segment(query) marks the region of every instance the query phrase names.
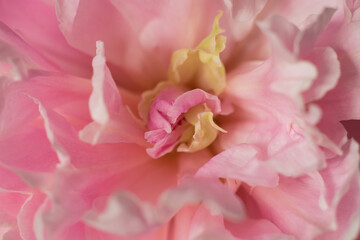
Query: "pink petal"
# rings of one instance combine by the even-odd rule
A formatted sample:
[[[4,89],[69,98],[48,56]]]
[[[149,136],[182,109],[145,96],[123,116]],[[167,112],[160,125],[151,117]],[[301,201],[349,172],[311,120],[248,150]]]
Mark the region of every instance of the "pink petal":
[[[356,22],[345,25],[338,34],[338,37],[333,45],[334,50],[337,52],[340,64],[341,74],[339,81],[335,88],[326,95],[319,103],[324,112],[324,117],[331,119],[341,120],[360,119],[360,109],[359,105],[360,101],[358,91],[359,93],[359,85],[358,83],[360,66],[359,63],[360,58],[358,54],[354,54],[358,52],[359,48],[358,44],[353,44],[359,41],[359,32],[360,22]]]
[[[360,213],[359,215],[360,210],[359,206],[360,196],[360,192],[359,177],[357,176],[351,181],[349,188],[339,203],[336,215],[337,221],[337,229],[334,231],[330,231],[320,236],[319,239],[324,240],[349,239],[356,239],[358,232],[359,234],[360,222]]]
[[[9,191],[24,191],[28,190],[28,187],[25,182],[21,180],[21,178],[7,168],[3,166],[0,165],[0,189],[5,189]]]
[[[223,187],[218,182],[198,181],[187,181],[176,188],[171,189],[163,193],[160,198],[157,207],[152,206],[147,203],[143,203],[137,198],[131,194],[126,192],[118,192],[111,197],[104,211],[100,212],[94,209],[85,216],[87,223],[97,228],[122,236],[133,236],[151,231],[157,228],[167,221],[178,211],[185,205],[190,204],[196,204],[202,201],[214,212],[224,214],[227,218],[242,219],[243,215],[241,202],[236,199]]]
[[[263,161],[259,160],[258,154],[258,150],[253,146],[244,144],[240,144],[225,151],[217,155],[210,160],[203,166],[199,170],[196,174],[198,176],[210,177],[219,178],[227,178],[239,180],[244,182],[252,186],[256,186],[258,185],[272,187],[276,186],[278,183],[278,177],[277,173],[271,170]]]
[[[325,8],[322,13],[315,17],[318,17],[302,31],[300,33],[297,37],[296,42],[297,45],[295,50],[297,54],[298,54],[302,57],[306,56],[309,52],[310,50],[314,48],[319,35],[322,33],[330,21],[335,11],[335,9],[329,8]]]
[[[279,240],[292,240],[296,239],[293,236],[282,233],[279,228],[270,221],[263,219],[248,219],[240,223],[235,223],[226,221],[225,224],[226,229],[230,232],[235,236],[241,239],[262,240],[270,240],[274,239]]]
[[[144,61],[146,54],[140,45],[136,35],[122,15],[108,0],[104,1],[100,0],[89,2],[81,0],[74,2],[76,3],[59,0],[57,2],[56,9],[60,24],[60,28],[70,45],[91,56],[94,52],[94,45],[96,41],[100,40],[104,42],[108,49],[112,50],[107,53],[107,57],[113,73],[116,72],[115,76],[119,76],[120,86],[128,88],[137,89],[151,86],[154,82],[154,76],[148,77],[148,81],[139,82],[139,76],[148,76],[151,72],[156,75],[156,71],[151,71],[149,64]],[[144,71],[148,74],[143,74]]]
[[[172,151],[176,145],[178,145],[182,135],[187,128],[187,126],[185,125],[181,125],[173,129],[170,134],[165,132],[166,131],[162,129],[152,130],[145,133],[145,137],[149,142],[153,142],[154,144],[152,147],[147,149],[147,153],[153,158],[157,158],[162,156]]]
[[[242,39],[250,30],[252,28],[257,16],[265,6],[268,1],[264,0],[256,1],[247,0],[245,1],[224,1],[225,5],[230,10],[231,21],[229,25],[232,34],[234,38],[238,41]]]
[[[171,124],[175,123],[173,122],[169,122],[168,116],[167,116],[174,103],[178,97],[182,95],[183,91],[180,89],[176,87],[167,87],[158,94],[154,100],[151,105],[149,114],[148,119],[148,128],[151,130],[163,128],[168,132],[172,131],[171,130]],[[177,120],[176,118],[175,121]]]
[[[288,139],[289,137],[287,133],[283,133],[276,136],[279,139],[273,140],[270,144],[277,146],[278,142],[277,141],[283,142],[288,141],[279,150],[275,152],[270,155],[269,164],[274,170],[287,176],[300,176],[305,173],[317,170],[323,168],[325,165],[325,157],[322,151],[319,150],[317,146],[309,141],[303,137],[299,137],[299,139]]]
[[[22,54],[28,57],[34,61],[36,63],[44,68],[48,70],[56,71],[60,71],[59,67],[55,65],[52,61],[48,60],[45,56],[36,49],[32,47],[27,43],[17,34],[12,30],[5,24],[2,22],[0,22],[0,39],[5,42],[7,43],[15,49],[22,52]]]
[[[271,3],[273,4],[268,4],[265,8],[265,12],[267,12],[267,15],[274,14],[280,15],[287,19],[298,27],[302,27],[310,17],[321,14],[324,10],[324,8],[338,8],[341,2],[334,0],[330,0],[325,2],[321,0],[296,0],[288,2],[285,6],[281,1],[277,0]]]
[[[211,239],[236,240],[240,240],[234,236],[225,228],[223,216],[219,215],[212,215],[205,207],[200,205],[196,211],[191,218],[191,223],[190,227],[189,235],[186,239],[192,240]]]
[[[11,2],[3,1],[1,2],[0,17],[0,21],[4,22],[10,28],[18,33],[27,44],[37,51],[43,56],[57,66],[60,70],[72,73],[79,76],[84,76],[88,77],[90,74],[90,68],[88,64],[90,60],[89,56],[71,47],[66,41],[59,29],[57,20],[53,6],[47,4],[42,1],[34,0],[16,0]],[[37,58],[33,60],[41,65],[43,65]],[[19,44],[14,45],[22,48],[23,46]],[[32,57],[35,55],[30,55],[28,56]]]
[[[144,162],[148,160],[148,156],[143,149],[132,144],[110,144],[104,145],[100,144],[92,147],[76,139],[76,134],[63,117],[41,105],[40,106],[41,111],[47,125],[47,134],[54,150],[60,152],[60,157],[63,150],[68,157],[69,163],[58,166],[54,176],[51,179],[51,185],[39,186],[42,190],[47,192],[49,197],[37,214],[36,220],[38,228],[36,231],[38,235],[45,234],[46,238],[53,239],[60,239],[71,231],[81,231],[75,226],[81,219],[82,214],[89,209],[95,197],[105,197],[116,189],[128,189],[136,193],[148,200],[157,196],[158,192],[166,188],[175,184],[174,180],[176,167],[171,164],[165,164],[164,159],[158,161]],[[152,189],[144,189],[143,181],[151,183]]]
[[[21,237],[18,230],[16,229],[12,229],[14,230],[11,230],[5,233],[2,237],[3,240],[16,240],[21,239]]]
[[[1,213],[0,220],[1,224],[8,225],[12,228],[17,225],[17,216],[23,205],[28,197],[29,197],[28,194],[20,193],[1,192],[0,195],[0,205]]]
[[[77,138],[77,133],[75,130],[65,118],[59,114],[49,109],[37,100],[39,107],[40,114],[44,121],[44,126],[47,138],[53,150],[57,155],[57,157],[62,165],[68,167],[72,165],[78,168],[84,168],[97,166],[97,167],[109,165],[115,166],[116,165],[121,165],[122,171],[136,166],[145,162],[148,158],[148,157],[144,149],[134,144],[125,143],[104,145],[94,146],[84,143]],[[133,161],[128,161],[129,157]],[[102,158],[102,162],[98,160]]]
[[[56,155],[51,148],[46,135],[44,131],[37,129],[33,127],[27,127],[22,131],[10,137],[0,141],[0,152],[2,153],[0,156],[0,162],[8,167],[30,171],[38,171],[42,172],[55,170],[54,169],[58,161]]]
[[[325,231],[336,230],[336,212],[339,211],[339,202],[343,197],[349,187],[351,182],[357,174],[358,164],[358,146],[354,142],[350,142],[344,146],[344,154],[329,161],[329,166],[319,173],[310,174],[297,178],[280,178],[279,187],[274,189],[259,187],[251,190],[251,196],[256,200],[258,212],[260,211],[259,215],[267,218],[273,222],[286,233],[292,234],[299,239],[311,239]],[[351,205],[351,209],[357,209],[356,205]],[[292,222],[287,220],[292,218]]]
[[[18,225],[20,233],[23,239],[30,240],[36,240],[33,228],[34,224],[34,216],[36,212],[44,200],[45,196],[43,195],[45,194],[35,193],[28,198],[24,204],[19,212],[18,217]]]
[[[219,113],[221,110],[221,104],[217,96],[209,94],[200,89],[195,89],[186,92],[179,96],[174,102],[169,112],[168,111],[168,115],[170,118],[170,122],[175,123],[178,118],[181,114],[186,113],[190,108],[202,103],[205,103],[210,109],[213,113],[214,115]]]
[[[337,58],[337,56],[334,50],[328,47],[326,48],[318,48],[313,50],[307,58],[316,65],[318,71],[318,75],[310,89],[309,89],[303,93],[306,102],[309,102],[320,99],[329,91],[333,89],[336,85],[340,76],[340,64]]]
[[[294,51],[295,44],[295,40],[299,30],[294,24],[292,24],[282,17],[277,15],[274,15],[267,20],[259,23],[258,24],[260,28],[267,36],[275,53],[276,54],[281,55],[285,58],[288,53]]]
[[[58,111],[62,112],[65,116],[69,117],[74,126],[80,125],[81,128],[90,118],[89,114],[86,108],[87,104],[87,100],[91,90],[89,82],[84,79],[69,77],[63,75],[44,73],[21,82],[15,82],[3,88],[3,92],[4,102],[1,110],[0,127],[1,138],[4,138],[17,132],[25,127],[39,115],[38,108],[29,96],[35,97],[42,102],[46,102],[49,107],[56,107]],[[22,111],[21,115],[17,114]]]
[[[115,142],[133,142],[141,144],[144,144],[143,131],[142,127],[134,118],[123,104],[117,87],[105,62],[104,50],[104,46],[102,42],[97,42],[97,54],[93,61],[93,65],[94,71],[92,79],[93,90],[89,101],[90,113],[94,122],[86,126],[80,133],[80,138],[84,141],[92,144],[93,145],[100,143]]]

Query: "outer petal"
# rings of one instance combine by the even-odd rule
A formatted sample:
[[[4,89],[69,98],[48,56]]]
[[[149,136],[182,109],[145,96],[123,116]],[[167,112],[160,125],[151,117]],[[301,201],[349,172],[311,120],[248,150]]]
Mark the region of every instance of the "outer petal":
[[[24,192],[29,189],[28,188],[24,181],[21,180],[21,178],[11,171],[3,166],[0,165],[0,189],[11,191]]]
[[[224,227],[224,221],[223,216],[219,215],[212,215],[204,206],[200,206],[195,213],[191,220],[189,235],[188,240],[199,240],[204,239],[215,240],[219,239],[228,240],[238,240],[240,239],[235,237]]]
[[[42,102],[46,102],[47,106],[55,108],[69,118],[73,125],[77,127],[82,127],[90,118],[87,108],[87,102],[91,89],[88,80],[61,75],[45,73],[40,73],[36,76],[21,82],[16,82],[3,87],[3,104],[1,109],[0,128],[1,135],[0,138],[4,138],[13,134],[21,130],[36,118],[39,114],[37,107],[29,96],[35,97]],[[22,111],[21,115],[17,114]]]
[[[335,52],[337,50],[340,63],[341,75],[338,83],[335,89],[334,89],[320,101],[320,105],[324,111],[324,115],[328,118],[340,120],[360,119],[359,94],[358,95],[360,85],[359,81],[360,61],[359,46],[354,42],[359,42],[360,38],[360,22],[355,22],[345,25],[343,28],[338,34],[339,38],[334,45]],[[332,110],[336,108],[336,111]]]
[[[81,239],[86,229],[81,222],[81,217],[91,206],[95,198],[104,199],[112,192],[117,189],[127,189],[150,201],[165,189],[175,184],[176,178],[176,165],[166,160],[148,161],[148,156],[143,149],[133,144],[120,143],[91,146],[76,139],[76,134],[67,121],[55,112],[48,109],[39,103],[40,111],[45,123],[47,136],[62,164],[57,166],[56,172],[47,185],[35,185],[48,193],[48,197],[36,215],[37,237],[41,239],[64,239],[70,231],[75,233]],[[151,189],[147,188],[148,184],[152,185]],[[143,181],[147,183],[144,186]]]
[[[258,14],[263,10],[268,0],[261,0],[253,1],[249,0],[241,1],[228,0],[224,0],[225,5],[229,9],[231,18],[229,26],[232,34],[235,40],[241,40],[249,31],[252,27]]]
[[[223,214],[228,218],[237,219],[241,219],[243,216],[242,204],[236,199],[223,187],[219,183],[200,180],[194,181],[187,181],[176,188],[164,192],[161,196],[157,208],[142,202],[131,194],[119,192],[113,195],[110,199],[104,211],[94,210],[85,216],[86,221],[91,225],[97,228],[122,236],[132,236],[151,231],[170,219],[183,206],[189,204],[196,204],[203,201],[211,211]]]
[[[267,145],[266,149],[262,149],[264,155],[275,170],[287,176],[299,176],[304,173],[325,167],[325,159],[327,154],[320,147],[324,147],[337,154],[341,153],[339,146],[344,142],[337,141],[333,142],[315,127],[321,118],[321,109],[315,105],[305,102],[321,98],[336,85],[339,75],[339,65],[334,50],[319,48],[313,50],[317,37],[325,27],[334,11],[327,9],[302,31],[296,26],[288,22],[282,17],[274,16],[263,22],[259,23],[260,28],[267,36],[273,51],[272,57],[261,65],[244,66],[244,70],[239,69],[236,77],[231,77],[227,92],[238,97],[240,101],[235,102],[248,117],[244,119],[239,118],[239,125],[246,126],[246,123],[252,122],[250,127],[243,127],[246,131],[238,142],[255,143],[260,149]],[[244,84],[249,85],[245,90],[235,91],[235,89],[241,89]],[[245,70],[249,73],[241,72]]]
[[[42,54],[36,49],[32,47],[27,43],[17,34],[7,26],[7,25],[0,21],[0,37],[2,48],[8,49],[11,47],[19,52],[29,58],[34,62],[45,69],[55,71],[60,71],[60,68],[53,63],[53,62],[49,60]],[[2,58],[13,57],[9,52],[9,50],[6,51],[2,50],[0,57]]]
[[[155,74],[164,71],[154,71],[154,66],[145,61],[146,52],[141,47],[135,33],[121,14],[108,0],[98,0],[90,2],[82,0],[71,2],[59,0],[56,5],[56,10],[60,23],[60,27],[67,41],[74,47],[90,55],[93,55],[93,47],[96,41],[101,40],[106,44],[107,48],[112,49],[107,54],[108,61],[112,68],[112,73],[117,77],[120,84],[123,87],[134,89],[143,89],[150,86],[154,83],[156,77],[162,77]],[[156,62],[156,58],[154,58],[152,63]],[[117,26],[113,28],[110,26]],[[145,81],[142,79],[148,79]]]
[[[317,48],[310,53],[310,55],[306,58],[316,65],[318,71],[318,75],[310,89],[309,89],[303,93],[304,98],[305,102],[309,102],[323,98],[326,93],[334,88],[338,82],[340,75],[340,64],[337,58],[336,52],[332,48],[326,47],[328,48]]]
[[[275,189],[268,189],[260,187],[251,190],[251,195],[257,203],[257,208],[259,212],[255,214],[269,219],[285,232],[293,235],[300,239],[311,239],[326,231],[337,230],[336,214],[340,211],[339,202],[344,196],[354,178],[358,176],[358,145],[354,142],[344,145],[344,155],[330,160],[329,166],[320,172],[297,178],[283,178],[280,180],[279,187]],[[357,205],[353,205],[349,206],[358,212]],[[292,218],[292,222],[287,220]],[[352,216],[357,216],[356,213]]]
[[[280,229],[274,224],[272,222],[265,219],[248,219],[243,222],[238,224],[229,222],[225,222],[225,226],[228,230],[230,232],[235,236],[241,239],[262,240],[295,240],[295,237],[282,233]]]
[[[44,194],[38,193],[33,193],[26,201],[23,205],[17,216],[19,231],[22,238],[28,240],[36,240],[35,236],[33,226],[34,228],[34,216],[36,212],[44,200],[45,197]]]
[[[250,145],[242,144],[226,150],[214,157],[210,160],[203,166],[199,170],[195,175],[202,176],[211,177],[218,178],[218,177],[234,179],[242,181],[252,186],[260,185],[272,187],[277,185],[278,181],[278,177],[277,173],[264,164],[259,158],[257,149]]]
[[[189,236],[189,240],[199,240],[204,239],[223,240],[276,240],[291,240],[295,239],[292,236],[284,234],[272,223],[270,221],[263,219],[247,219],[240,222],[232,222],[224,220],[223,216],[219,215],[212,215],[208,210],[201,206],[200,206],[192,217],[191,226]]]
[[[327,239],[332,240],[341,239],[348,240],[352,239],[356,239],[357,234],[359,233],[360,223],[360,211],[359,207],[360,195],[360,186],[358,177],[354,177],[351,183],[349,188],[344,196],[341,200],[338,206],[338,210],[336,216],[338,224],[337,226],[337,230],[328,232],[320,236],[319,239],[323,240]]]
[[[21,239],[19,232],[17,228],[17,216],[23,205],[26,201],[29,196],[26,194],[21,193],[17,193],[1,192],[0,195],[0,208],[1,212],[0,219],[0,236],[4,239],[12,240]]]
[[[280,0],[276,0],[265,6],[264,10],[265,16],[276,14],[282,16],[292,23],[301,28],[306,27],[306,23],[308,19],[323,12],[324,8],[328,7],[329,8],[338,8],[342,1],[330,0],[325,2],[321,0],[297,0],[289,2],[285,4]]]
[[[89,144],[81,142],[78,138],[75,130],[64,117],[46,107],[41,102],[37,101],[39,108],[40,116],[44,119],[44,130],[54,152],[56,152],[58,158],[64,167],[69,167],[72,165],[79,169],[86,168],[97,167],[109,165],[116,163],[121,165],[121,170],[124,171],[129,168],[136,166],[140,163],[142,163],[148,159],[144,149],[134,144],[123,143],[110,145],[89,146]],[[126,161],[130,158],[133,161]],[[102,162],[98,160],[102,158]],[[125,151],[126,148],[129,151]]]
[[[1,163],[9,167],[24,170],[42,172],[46,172],[54,170],[54,168],[58,161],[56,156],[50,147],[48,140],[44,131],[33,128],[28,128],[13,136],[0,141],[0,149],[1,153],[0,159]],[[37,141],[33,141],[34,138]]]
[[[36,50],[47,59],[55,64],[60,70],[72,73],[79,76],[90,76],[90,69],[88,66],[90,59],[89,55],[84,54],[77,50],[69,46],[59,29],[53,6],[47,4],[40,0],[16,0],[14,1],[0,1],[0,21],[4,22],[5,24],[18,33],[27,44]],[[36,58],[32,59],[40,65],[44,65]],[[20,51],[23,46],[15,42],[15,47],[20,47]],[[34,57],[34,55],[30,55],[29,57]]]

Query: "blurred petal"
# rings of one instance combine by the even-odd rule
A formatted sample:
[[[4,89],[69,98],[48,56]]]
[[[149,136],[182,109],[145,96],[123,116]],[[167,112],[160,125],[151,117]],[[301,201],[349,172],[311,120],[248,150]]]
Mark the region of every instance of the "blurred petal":
[[[242,204],[235,198],[223,187],[219,183],[200,180],[189,180],[177,187],[164,192],[159,199],[158,206],[154,207],[147,203],[143,203],[137,198],[130,193],[122,192],[118,192],[111,197],[104,211],[100,212],[94,209],[85,216],[86,222],[94,227],[122,236],[132,236],[147,232],[157,228],[167,221],[178,211],[184,206],[190,204],[197,204],[202,201],[212,212],[224,214],[227,217],[233,219],[241,219],[243,216]]]
[[[281,178],[277,189],[258,187],[251,191],[251,196],[255,199],[258,208],[262,216],[267,218],[273,222],[285,232],[290,233],[300,239],[311,239],[319,235],[325,231],[332,231],[337,229],[337,219],[336,215],[339,210],[339,202],[345,195],[354,178],[358,178],[358,163],[359,159],[358,146],[355,142],[351,141],[344,146],[344,155],[331,159],[327,168],[318,173],[306,175],[298,178]],[[358,204],[347,206],[357,211]],[[287,220],[292,218],[292,222]]]
[[[40,0],[15,0],[10,2],[6,1],[0,1],[0,21],[4,22],[10,28],[18,33],[26,44],[37,51],[49,61],[53,63],[59,70],[72,73],[78,76],[87,77],[90,75],[90,68],[88,65],[90,61],[90,57],[71,47],[66,41],[64,37],[59,30],[58,23],[55,13],[55,9],[50,5]],[[44,64],[38,61],[38,57],[33,60],[40,65]],[[24,46],[17,44],[14,46],[23,48]],[[29,57],[37,57],[34,55],[29,55]],[[13,44],[10,40],[9,43]]]

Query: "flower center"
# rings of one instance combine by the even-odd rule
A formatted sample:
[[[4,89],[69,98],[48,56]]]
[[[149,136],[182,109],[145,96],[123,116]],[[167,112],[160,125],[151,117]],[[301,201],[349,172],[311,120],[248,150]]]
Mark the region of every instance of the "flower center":
[[[147,124],[148,130],[145,134],[145,139],[153,146],[147,149],[148,154],[154,158],[160,157],[176,149],[179,152],[192,152],[200,150],[210,145],[215,139],[219,131],[226,132],[213,121],[214,116],[221,113],[221,102],[217,96],[223,91],[226,85],[225,73],[225,69],[219,57],[220,52],[224,50],[225,46],[226,38],[222,35],[223,31],[219,26],[219,20],[222,13],[220,12],[215,18],[212,31],[195,49],[181,49],[174,52],[172,57],[167,81],[160,82],[154,89],[144,92],[142,96],[142,100],[139,105],[139,114]]]

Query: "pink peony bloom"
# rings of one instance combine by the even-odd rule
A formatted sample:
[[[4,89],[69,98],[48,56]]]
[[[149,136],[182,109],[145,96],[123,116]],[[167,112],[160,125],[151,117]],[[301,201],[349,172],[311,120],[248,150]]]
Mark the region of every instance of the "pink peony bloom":
[[[0,0],[0,237],[5,240],[117,240],[122,239],[155,240],[268,240],[272,239],[301,240],[352,240],[360,237],[360,177],[359,173],[360,91],[360,2],[356,0],[295,0],[291,1],[263,0],[166,1],[84,0]]]

